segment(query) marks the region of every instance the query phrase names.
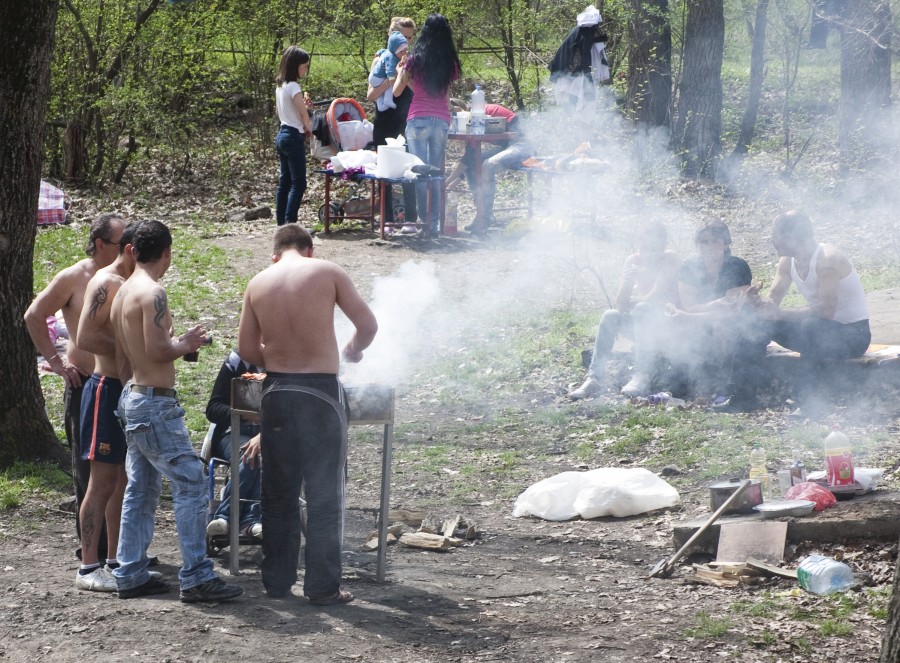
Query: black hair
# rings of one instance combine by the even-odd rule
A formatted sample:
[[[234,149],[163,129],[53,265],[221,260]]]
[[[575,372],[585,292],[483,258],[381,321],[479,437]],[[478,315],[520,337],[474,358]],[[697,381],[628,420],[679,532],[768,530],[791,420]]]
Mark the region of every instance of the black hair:
[[[119,245],[118,243],[119,255],[124,254],[126,248],[128,244],[133,244],[133,237],[138,228],[142,223],[142,221],[132,221],[126,225],[124,230],[120,238]]]
[[[408,73],[413,80],[421,80],[426,91],[433,96],[446,94],[454,78],[462,76],[462,68],[454,42],[450,25],[446,18],[440,14],[431,14],[427,18],[409,55]]]
[[[280,256],[284,250],[295,249],[299,251],[313,247],[313,241],[309,232],[301,226],[295,223],[291,223],[280,226],[277,230],[274,237],[274,245],[273,250],[276,255]]]
[[[311,56],[304,50],[296,46],[292,45],[285,49],[282,55],[279,67],[279,72],[276,78],[276,83],[279,87],[284,83],[298,81],[299,66],[311,62]]]
[[[96,241],[101,240],[107,243],[112,243],[114,220],[122,221],[121,215],[114,212],[100,214],[92,223],[90,227],[89,235],[85,251],[88,256],[94,256],[96,252]]]
[[[723,241],[726,255],[730,254],[730,246],[732,242],[730,232],[727,225],[722,220],[711,220],[706,222],[696,231],[694,239],[695,244],[698,243],[702,235],[707,234]]]
[[[153,263],[161,258],[166,248],[170,247],[172,243],[171,234],[167,226],[157,220],[142,221],[134,234],[132,243],[136,261],[143,264]]]

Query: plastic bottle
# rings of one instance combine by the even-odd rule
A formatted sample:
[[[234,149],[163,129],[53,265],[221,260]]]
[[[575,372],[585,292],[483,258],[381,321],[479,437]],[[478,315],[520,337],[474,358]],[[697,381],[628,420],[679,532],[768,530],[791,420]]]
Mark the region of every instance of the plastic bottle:
[[[839,427],[836,423],[832,428],[832,432],[826,437],[824,443],[826,472],[829,486],[833,487],[842,486],[852,486],[855,482],[851,445],[847,436],[841,432]]]
[[[763,495],[769,495],[769,475],[766,466],[766,456],[765,451],[761,446],[756,446],[751,452],[749,458],[750,462],[749,477],[752,480],[759,480],[761,484],[761,491]]]
[[[445,235],[451,236],[456,235],[457,231],[458,208],[459,194],[455,191],[448,191],[446,195],[446,207],[443,231]]]
[[[798,582],[803,589],[814,594],[823,595],[848,590],[856,583],[851,569],[846,564],[821,555],[810,555],[802,560],[798,566],[797,571]]]
[[[790,472],[791,486],[807,481],[807,474],[805,468],[801,459],[799,450],[792,450],[792,463],[790,467]]]
[[[486,106],[485,95],[479,83],[471,94],[470,113],[470,133],[477,135],[483,135],[485,132],[485,110]]]

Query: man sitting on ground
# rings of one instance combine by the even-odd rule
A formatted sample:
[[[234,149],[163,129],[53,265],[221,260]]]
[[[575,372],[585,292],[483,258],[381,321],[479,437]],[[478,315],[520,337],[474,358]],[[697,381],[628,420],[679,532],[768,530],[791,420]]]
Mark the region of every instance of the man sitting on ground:
[[[801,367],[798,394],[802,408],[815,408],[814,392],[828,381],[825,371],[827,361],[857,357],[865,353],[871,341],[868,310],[862,284],[850,260],[835,246],[815,241],[811,220],[800,210],[791,210],[780,215],[774,222],[772,240],[779,257],[775,278],[767,297],[758,297],[760,286],[756,285],[749,290],[749,301],[755,304],[761,317],[772,322],[771,338],[784,347],[801,353]],[[793,283],[808,304],[800,308],[783,308],[779,306]]]

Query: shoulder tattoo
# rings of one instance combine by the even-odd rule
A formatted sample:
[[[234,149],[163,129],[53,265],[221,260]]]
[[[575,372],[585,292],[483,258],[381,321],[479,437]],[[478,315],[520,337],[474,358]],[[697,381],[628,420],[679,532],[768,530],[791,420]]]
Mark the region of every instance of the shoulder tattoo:
[[[94,319],[100,308],[108,301],[109,295],[107,286],[100,286],[95,293],[91,302],[88,313],[90,318]]]
[[[154,324],[158,327],[162,329],[164,328],[163,321],[167,311],[167,297],[164,291],[154,296],[155,307],[156,313],[154,317]]]

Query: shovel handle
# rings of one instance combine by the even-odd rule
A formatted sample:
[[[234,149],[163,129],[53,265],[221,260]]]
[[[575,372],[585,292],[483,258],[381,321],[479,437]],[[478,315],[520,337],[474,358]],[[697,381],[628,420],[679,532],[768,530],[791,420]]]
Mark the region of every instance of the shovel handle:
[[[666,573],[689,548],[727,509],[743,492],[751,483],[751,479],[745,479],[715,512],[710,517],[682,546],[666,563],[663,569]]]

